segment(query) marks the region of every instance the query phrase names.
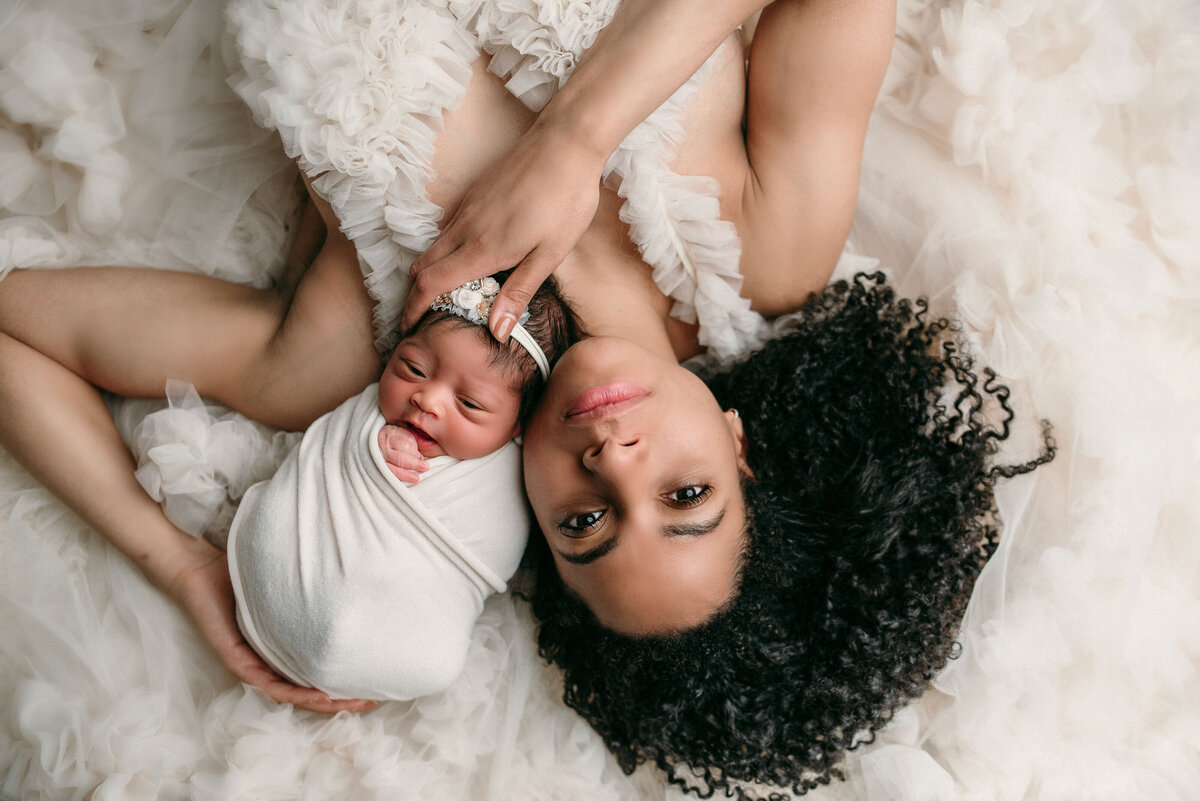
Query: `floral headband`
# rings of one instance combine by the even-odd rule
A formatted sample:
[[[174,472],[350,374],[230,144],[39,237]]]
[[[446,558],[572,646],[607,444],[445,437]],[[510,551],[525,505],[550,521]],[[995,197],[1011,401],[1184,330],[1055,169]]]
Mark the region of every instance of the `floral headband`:
[[[440,294],[431,305],[431,310],[450,312],[478,325],[487,326],[492,305],[500,289],[500,283],[490,276],[480,279],[472,280],[448,293]],[[526,350],[536,363],[543,379],[548,379],[550,371],[548,359],[534,338],[522,325],[529,317],[529,311],[525,310],[511,332],[511,337]]]

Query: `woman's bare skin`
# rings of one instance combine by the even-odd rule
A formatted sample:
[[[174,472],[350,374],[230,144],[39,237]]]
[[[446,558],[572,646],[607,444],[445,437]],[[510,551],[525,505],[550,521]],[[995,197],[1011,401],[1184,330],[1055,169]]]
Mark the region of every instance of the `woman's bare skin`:
[[[322,243],[298,282],[272,290],[253,289],[197,275],[120,268],[16,272],[0,283],[0,392],[0,441],[37,478],[143,569],[150,579],[188,612],[231,672],[279,700],[322,711],[365,708],[360,702],[333,702],[314,689],[292,687],[270,672],[241,639],[233,619],[227,568],[219,552],[173,527],[133,479],[133,466],[95,387],[130,396],[161,396],[166,377],[188,380],[202,393],[267,424],[298,430],[378,378],[380,366],[370,322],[371,306],[354,251],[327,206],[316,197],[304,216],[290,264]],[[890,51],[895,5],[879,0],[780,0],[763,12],[752,47],[748,83],[738,38],[725,29],[726,47],[708,84],[699,90],[685,116],[687,134],[673,167],[679,173],[712,175],[721,186],[721,214],[735,225],[742,239],[743,294],[765,315],[796,308],[828,279],[850,226],[866,122]],[[450,268],[433,255],[418,261],[413,303],[489,271],[490,245],[507,247],[503,237],[471,237],[489,228],[492,211],[518,214],[509,232],[524,234],[556,182],[585,179],[567,194],[595,198],[579,235],[569,231],[562,264],[526,269],[521,280],[536,286],[552,268],[590,333],[625,336],[675,360],[697,352],[696,329],[669,316],[671,302],[659,292],[617,216],[620,198],[587,177],[596,166],[561,172],[593,145],[578,146],[571,132],[544,134],[563,146],[539,151],[526,132],[540,121],[510,96],[479,60],[466,100],[445,121],[430,192],[467,248],[451,250]],[[691,0],[626,0],[621,14],[680,12]],[[568,87],[589,85],[583,63]],[[455,214],[472,203],[485,210],[473,216]],[[474,203],[493,191],[508,202]],[[690,26],[671,35],[688,42]]]

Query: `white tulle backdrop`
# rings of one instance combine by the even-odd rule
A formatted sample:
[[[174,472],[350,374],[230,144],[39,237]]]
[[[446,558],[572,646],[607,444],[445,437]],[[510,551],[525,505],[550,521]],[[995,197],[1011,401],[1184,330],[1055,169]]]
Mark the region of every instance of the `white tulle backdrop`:
[[[816,799],[1141,799],[1187,801],[1200,794],[1200,386],[1200,6],[1178,0],[1006,0],[900,1],[897,46],[868,139],[859,209],[842,272],[879,261],[905,292],[928,294],[938,311],[958,315],[984,360],[1011,382],[1024,412],[1053,421],[1060,454],[1050,466],[1002,486],[1003,543],[977,586],[961,633],[962,656],[873,743],[848,757],[848,781],[814,792]],[[0,798],[659,799],[677,797],[651,769],[623,777],[591,729],[561,704],[558,674],[537,659],[528,608],[510,597],[492,598],[476,632],[467,670],[450,692],[360,715],[329,718],[277,706],[232,680],[178,613],[127,563],[0,453]],[[268,280],[297,197],[294,173],[273,132],[258,128],[225,82],[240,62],[223,29],[219,2],[16,0],[0,11],[0,269],[114,262],[195,270],[250,281]],[[274,433],[179,394],[173,402],[196,415],[195,439],[153,458],[153,436],[138,445],[161,484],[214,498],[194,525],[218,529],[231,501],[287,447]],[[1033,449],[1033,429],[1021,429],[1010,445],[1014,460]],[[137,403],[116,408],[128,431],[148,409]]]

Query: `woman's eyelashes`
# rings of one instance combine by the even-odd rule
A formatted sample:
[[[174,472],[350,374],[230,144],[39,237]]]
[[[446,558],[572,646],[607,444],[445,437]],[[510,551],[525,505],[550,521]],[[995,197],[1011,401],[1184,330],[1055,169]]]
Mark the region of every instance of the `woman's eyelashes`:
[[[608,513],[608,509],[596,509],[573,513],[563,518],[557,528],[566,536],[578,538],[595,533],[604,522]],[[706,484],[695,484],[681,487],[659,495],[671,506],[677,508],[691,508],[703,503],[713,494],[713,486]]]
[[[664,494],[665,498],[674,505],[682,507],[692,507],[704,502],[711,494],[713,489],[709,484],[696,484],[679,488]]]
[[[558,525],[558,529],[565,535],[569,537],[581,537],[593,532],[603,520],[606,514],[606,510],[596,510],[571,515],[563,519]]]

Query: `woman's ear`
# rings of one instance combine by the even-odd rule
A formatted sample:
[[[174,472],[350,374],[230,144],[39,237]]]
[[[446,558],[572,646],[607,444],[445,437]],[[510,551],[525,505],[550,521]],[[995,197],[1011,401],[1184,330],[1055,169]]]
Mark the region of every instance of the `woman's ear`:
[[[743,421],[737,409],[730,408],[723,413],[734,439],[737,456],[739,472],[747,478],[753,480],[755,476],[746,459],[746,439]]]

